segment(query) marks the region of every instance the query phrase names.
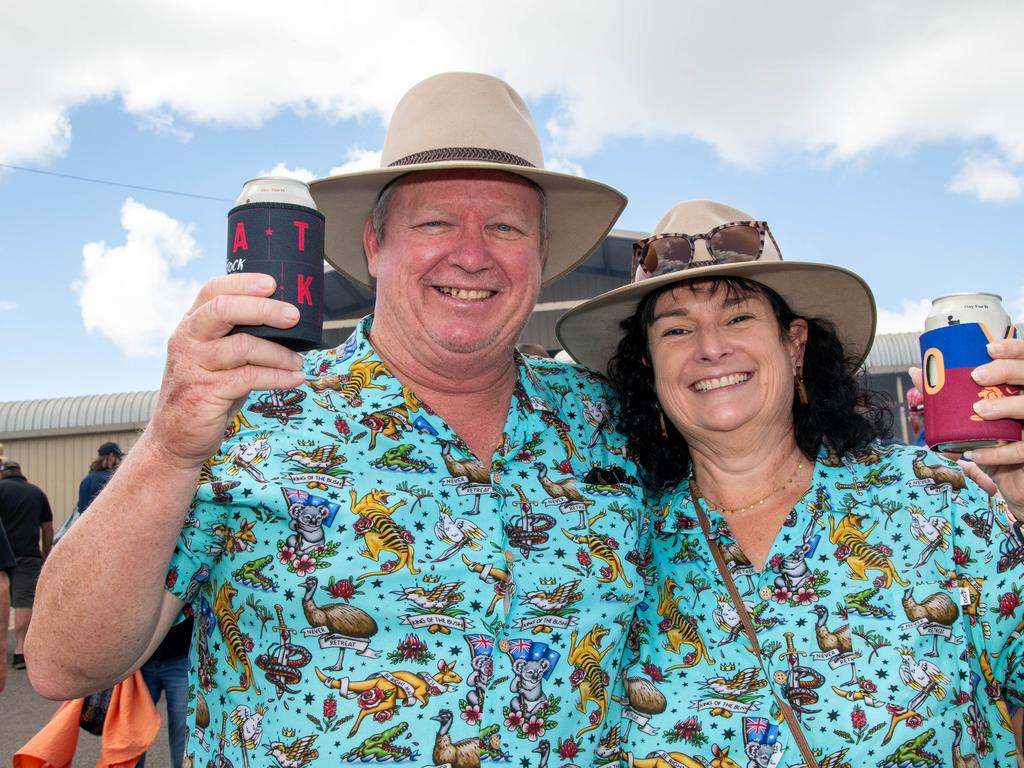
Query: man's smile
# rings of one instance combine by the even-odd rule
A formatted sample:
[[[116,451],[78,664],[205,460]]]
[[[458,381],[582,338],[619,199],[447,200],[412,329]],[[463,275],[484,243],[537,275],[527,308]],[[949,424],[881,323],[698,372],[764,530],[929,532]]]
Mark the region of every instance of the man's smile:
[[[439,292],[457,299],[468,300],[479,300],[486,299],[495,294],[495,291],[476,289],[466,289],[444,286],[435,287]]]

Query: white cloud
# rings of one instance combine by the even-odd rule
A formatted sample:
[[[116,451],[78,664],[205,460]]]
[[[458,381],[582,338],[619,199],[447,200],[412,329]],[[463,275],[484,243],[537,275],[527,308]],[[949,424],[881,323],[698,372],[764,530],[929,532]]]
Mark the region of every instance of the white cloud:
[[[923,332],[925,320],[932,306],[932,301],[925,299],[904,299],[902,309],[893,311],[878,306],[878,318],[876,332],[878,334],[899,333],[911,331],[916,332]]]
[[[5,14],[0,69],[15,73],[0,91],[0,162],[46,161],[64,152],[71,135],[69,116],[76,106],[98,99],[117,99],[127,112],[186,131],[189,124],[257,125],[284,110],[329,119],[386,119],[401,94],[415,81],[438,71],[461,69],[491,72],[509,79],[526,97],[555,105],[547,126],[553,155],[583,157],[619,137],[685,137],[708,143],[728,162],[754,168],[803,151],[828,162],[848,161],[878,149],[947,141],[993,146],[1012,164],[1024,162],[1024,67],[1020,66],[1019,31],[1024,22],[1024,4],[995,0],[965,3],[954,0],[867,0],[857,3],[680,3],[669,0],[634,0],[627,13],[615,0],[595,0],[580,14],[578,4],[527,0],[503,5],[496,25],[494,4],[452,0],[441,6],[384,1],[360,4],[309,0],[296,23],[279,23],[280,2],[267,0],[200,5],[161,0],[144,3],[112,0],[83,4],[41,0],[13,5]],[[679,39],[668,30],[693,30]]]
[[[996,201],[1005,201],[1020,198],[1024,189],[1024,178],[1016,174],[1006,161],[990,155],[972,155],[964,159],[959,172],[950,181],[947,187],[950,191],[974,194],[979,200],[987,202]]]
[[[175,277],[173,273],[201,254],[193,237],[191,224],[187,226],[165,214],[128,198],[121,208],[121,224],[125,232],[125,243],[110,247],[104,242],[88,242],[83,247],[82,273],[72,286],[77,294],[84,326],[87,331],[105,336],[129,357],[160,355],[169,336],[199,290],[199,283]]]
[[[0,107],[8,117],[0,122],[0,162],[15,164],[37,160],[47,160],[63,156],[69,147],[71,140],[71,125],[66,115],[56,111],[35,112],[16,108],[5,103],[3,89],[0,89]],[[0,61],[4,55],[0,50]]]
[[[165,111],[143,112],[137,116],[137,121],[140,127],[158,134],[171,136],[183,143],[190,141],[193,136],[193,131],[179,127],[175,123],[175,116]]]
[[[308,183],[317,177],[317,174],[305,168],[290,168],[283,162],[278,162],[272,169],[259,171],[255,176],[277,176],[297,179]]]
[[[374,150],[360,147],[349,147],[346,152],[346,158],[343,163],[330,169],[327,176],[364,170],[369,170],[380,167],[382,151],[378,149]]]
[[[10,301],[0,300],[0,311],[11,311],[18,307],[16,303]]]

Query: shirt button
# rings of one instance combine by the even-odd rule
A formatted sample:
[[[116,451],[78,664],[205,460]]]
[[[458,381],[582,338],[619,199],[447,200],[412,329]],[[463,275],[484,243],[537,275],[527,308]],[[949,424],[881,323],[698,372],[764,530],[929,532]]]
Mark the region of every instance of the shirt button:
[[[492,477],[492,482],[496,484],[500,484],[502,480],[502,477],[500,473],[494,473]]]

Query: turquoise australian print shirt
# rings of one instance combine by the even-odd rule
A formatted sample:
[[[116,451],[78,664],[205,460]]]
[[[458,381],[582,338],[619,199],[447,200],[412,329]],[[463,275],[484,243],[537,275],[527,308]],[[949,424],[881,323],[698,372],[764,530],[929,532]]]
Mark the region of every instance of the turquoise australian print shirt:
[[[368,342],[369,317],[343,346],[306,355],[307,384],[295,389],[253,393],[235,418],[220,452],[207,463],[168,574],[168,590],[195,607],[196,627],[191,659],[187,754],[195,765],[223,758],[235,766],[335,766],[341,763],[436,765],[593,763],[599,751],[613,755],[599,740],[624,647],[626,628],[645,587],[639,538],[644,508],[634,466],[623,456],[623,438],[610,428],[607,385],[584,369],[551,361],[517,358],[519,375],[502,438],[487,470],[428,404],[394,378]]]
[[[762,655],[755,655],[699,526],[687,483],[651,501],[653,524],[651,585],[634,624],[607,741],[619,741],[626,762],[638,768],[797,766],[804,761],[778,710],[773,693],[791,706],[821,767],[935,768],[953,765],[1004,766],[1017,765],[1008,709],[1022,704],[1024,535],[955,464],[930,451],[901,446],[877,446],[858,454],[819,457],[810,488],[784,523],[763,570],[757,573],[738,546],[723,515],[708,509],[713,543],[720,550],[755,625]]]

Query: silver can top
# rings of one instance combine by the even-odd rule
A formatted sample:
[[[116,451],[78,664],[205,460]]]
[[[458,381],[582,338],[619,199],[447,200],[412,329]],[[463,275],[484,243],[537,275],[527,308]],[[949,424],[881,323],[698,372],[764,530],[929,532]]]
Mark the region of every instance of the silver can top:
[[[979,323],[999,338],[1003,337],[1009,328],[1010,318],[1001,304],[1001,296],[990,292],[957,292],[938,297],[933,300],[931,309],[925,323],[925,330],[929,331],[938,328],[965,323]]]
[[[235,206],[244,204],[269,202],[276,203],[286,203],[301,206],[317,210],[306,182],[291,177],[266,176],[253,178],[245,182],[239,195],[235,202]]]
[[[933,304],[948,299],[979,299],[984,300],[984,296],[995,300],[996,305],[1001,303],[1002,298],[1000,295],[990,292],[956,292],[937,297],[932,300]]]

